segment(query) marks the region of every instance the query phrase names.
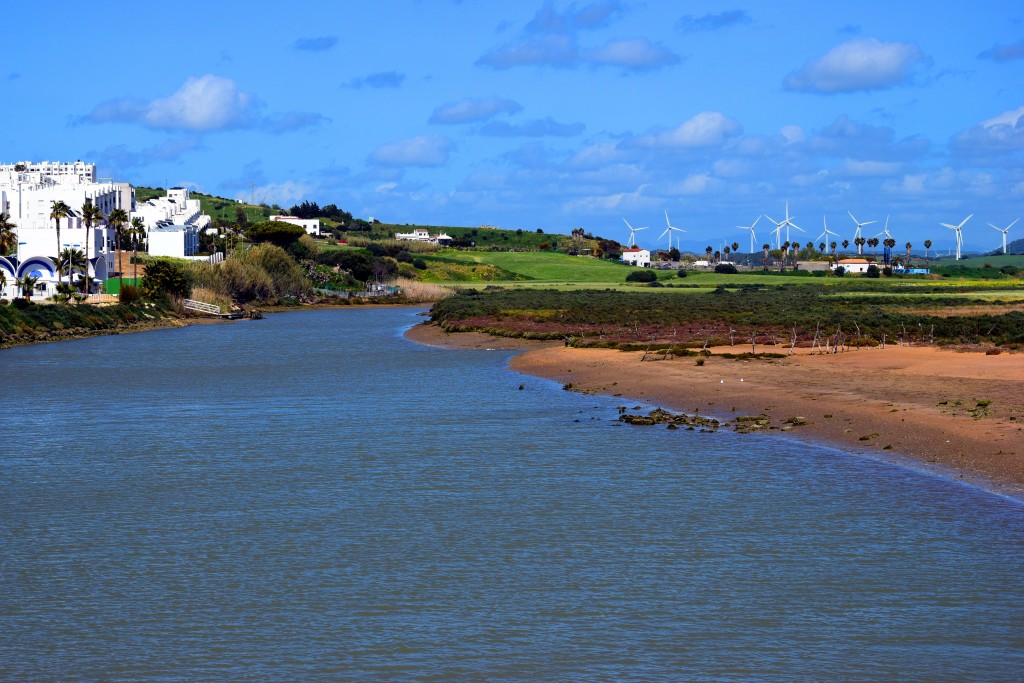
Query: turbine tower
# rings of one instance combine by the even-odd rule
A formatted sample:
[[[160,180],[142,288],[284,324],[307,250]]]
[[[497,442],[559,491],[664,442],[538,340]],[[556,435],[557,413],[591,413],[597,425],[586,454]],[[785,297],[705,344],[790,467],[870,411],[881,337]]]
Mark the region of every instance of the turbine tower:
[[[955,226],[950,224],[941,223],[942,227],[947,227],[955,232],[956,240],[956,260],[961,260],[962,234],[962,227],[974,216],[971,214],[958,225]]]
[[[888,230],[889,216],[887,215],[883,231],[874,236],[877,237],[884,235],[886,239],[891,239],[892,237]]]
[[[770,221],[776,224],[776,234],[777,248],[781,248],[781,231],[782,227],[786,227],[786,240],[788,243],[791,239],[789,229],[793,228],[805,233],[805,231],[790,220],[796,216],[791,217],[788,212],[788,203],[787,201],[785,207],[786,215],[784,221],[776,221],[769,216],[765,216]]]
[[[847,211],[857,226],[855,231],[854,238],[854,243],[862,236],[861,231],[864,226],[875,223],[876,221],[859,222],[853,215],[851,211]],[[858,254],[862,254],[862,245],[857,244]]]
[[[1019,218],[1012,222],[1004,229],[996,226],[990,223],[988,225],[1001,232],[1002,234],[1002,250],[1004,255],[1007,254],[1007,234],[1009,230],[1014,224],[1020,220]]]
[[[671,250],[672,246],[672,232],[685,232],[685,230],[677,228],[671,225],[666,209],[665,214],[667,227],[665,231],[659,236],[659,239],[667,234],[668,238],[669,249]]]
[[[822,239],[822,237],[826,237],[830,235],[838,237],[838,233],[830,231],[827,227],[827,221],[825,216],[823,214],[823,225],[824,229],[822,233],[817,237],[815,241],[818,241]],[[825,241],[827,242],[830,240],[826,239]]]
[[[647,229],[647,227],[634,228],[630,225],[626,219],[623,219],[627,226],[630,231],[629,244],[630,247],[636,247],[635,236],[635,232],[642,230]]]
[[[751,246],[750,253],[754,253],[754,247],[756,239],[756,235],[754,229],[757,223],[763,215],[759,215],[752,224],[751,226],[737,226],[737,228],[750,231],[751,239]]]

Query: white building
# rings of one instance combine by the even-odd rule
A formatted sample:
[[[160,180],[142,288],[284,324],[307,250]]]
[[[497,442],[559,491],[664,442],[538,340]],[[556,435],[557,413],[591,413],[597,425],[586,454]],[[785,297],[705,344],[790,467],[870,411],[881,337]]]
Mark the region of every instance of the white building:
[[[166,256],[182,258],[194,255],[198,250],[198,234],[210,225],[211,221],[210,217],[202,213],[200,200],[191,198],[188,188],[175,187],[168,190],[165,197],[153,198],[138,204],[130,214],[130,219],[138,217],[142,219],[147,236],[149,254],[155,256]]]
[[[842,267],[846,273],[866,273],[868,268],[873,262],[862,258],[851,258],[847,259],[840,259],[838,262],[836,267]]]
[[[303,219],[295,216],[279,215],[271,215],[269,220],[291,223],[303,227],[308,234],[315,236],[320,236],[320,223],[319,219]]]
[[[436,235],[431,235],[428,230],[421,228],[416,228],[410,233],[395,233],[395,239],[401,241],[413,241],[434,244],[448,244],[452,242],[453,238],[443,232]]]
[[[645,267],[649,267],[651,262],[651,255],[649,250],[643,249],[635,246],[627,248],[622,251],[621,261],[634,266]]]
[[[108,180],[97,182],[94,164],[49,162],[20,162],[0,165],[0,211],[8,213],[16,228],[18,239],[18,259],[23,262],[35,256],[57,257],[57,252],[67,248],[86,250],[86,228],[82,218],[82,208],[87,202],[97,206],[105,216],[116,208],[130,211],[134,204],[134,190],[129,183],[115,183]],[[89,232],[88,254],[91,260],[94,256],[102,256],[107,262],[102,270],[113,271],[113,232],[100,223]],[[55,201],[61,201],[68,206],[69,215],[60,220],[60,243],[58,245],[56,223],[49,217]]]

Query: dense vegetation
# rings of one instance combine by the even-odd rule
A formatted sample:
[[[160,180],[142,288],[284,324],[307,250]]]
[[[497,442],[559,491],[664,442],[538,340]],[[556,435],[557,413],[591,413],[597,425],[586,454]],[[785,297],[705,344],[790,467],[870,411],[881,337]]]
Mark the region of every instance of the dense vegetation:
[[[154,321],[172,314],[171,309],[165,305],[157,305],[141,303],[136,305],[95,306],[91,305],[41,305],[37,304],[0,306],[0,345],[83,335],[137,325],[149,321]]]
[[[460,293],[433,306],[431,318],[450,331],[478,330],[498,335],[553,339],[567,338],[577,345],[616,345],[644,343],[692,345],[696,344],[749,343],[752,335],[762,343],[771,339],[808,344],[817,334],[859,344],[898,340],[964,344],[988,342],[1008,346],[1024,345],[1024,312],[1006,310],[1004,305],[991,299],[957,296],[937,288],[933,292],[895,293],[882,289],[860,288],[851,290],[811,285],[787,285],[778,287],[744,287],[734,292],[721,288],[708,293],[694,293],[687,296],[665,296],[657,293],[605,291],[510,290]]]

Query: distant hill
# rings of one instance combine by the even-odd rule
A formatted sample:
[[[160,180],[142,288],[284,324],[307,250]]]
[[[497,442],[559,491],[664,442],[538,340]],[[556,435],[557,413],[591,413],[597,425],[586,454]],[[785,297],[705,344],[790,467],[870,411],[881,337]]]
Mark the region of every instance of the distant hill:
[[[215,221],[222,221],[232,223],[237,222],[236,209],[242,209],[250,223],[259,222],[265,220],[277,211],[268,205],[252,205],[221,197],[194,191],[190,191],[191,197],[200,200],[202,211],[210,216]],[[135,189],[137,202],[142,203],[151,198],[166,196],[166,190],[160,187],[154,188],[138,185]]]

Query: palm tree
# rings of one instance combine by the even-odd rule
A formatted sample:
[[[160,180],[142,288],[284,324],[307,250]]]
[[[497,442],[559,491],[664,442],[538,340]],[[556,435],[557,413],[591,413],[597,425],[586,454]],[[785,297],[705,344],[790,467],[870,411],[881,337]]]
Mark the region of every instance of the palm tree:
[[[857,254],[862,256],[863,252],[863,246],[867,243],[867,239],[863,237],[858,237],[854,239],[854,243],[857,248]]]
[[[88,274],[90,231],[94,223],[103,219],[103,214],[99,207],[93,204],[91,200],[87,200],[82,209],[82,215],[85,226],[85,250],[84,257],[86,264],[86,276],[83,281],[83,293],[89,295],[90,281]]]
[[[725,260],[728,261],[731,249],[730,246],[726,245],[723,249]]]
[[[112,210],[107,219],[108,225],[114,230],[117,265],[119,280],[119,287],[123,282],[123,275],[121,267],[121,239],[124,225],[128,222],[128,215],[123,209],[117,208]]]
[[[912,243],[908,241],[905,245],[906,251],[906,258],[905,267],[910,268],[911,258]]]
[[[16,285],[21,288],[23,297],[27,300],[30,300],[32,291],[33,291],[38,281],[38,278],[27,274],[20,279],[16,279]]]
[[[766,243],[762,244],[763,254],[763,266],[764,270],[768,270],[768,260],[770,248],[770,244]]]
[[[87,276],[87,263],[81,250],[70,247],[66,247],[61,253],[58,262],[58,281],[61,270],[67,270],[68,284],[71,285],[74,271],[85,267]]]
[[[138,249],[141,239],[145,234],[145,226],[144,221],[137,216],[132,218],[130,222],[134,255],[133,256],[133,277],[136,286],[138,286],[137,265],[137,261]]]
[[[67,204],[60,200],[53,200],[51,211],[49,218],[55,220],[57,240],[57,248],[55,253],[59,261],[59,257],[61,250],[60,225],[60,219],[70,216],[70,208]],[[59,281],[59,270],[58,268],[58,283]]]
[[[734,242],[731,246],[732,251],[734,255],[739,253],[739,246],[738,242]]]
[[[712,256],[713,249],[711,246],[707,246],[705,250],[707,257],[707,259],[710,263]]]
[[[824,253],[826,249],[826,245],[827,246],[825,242],[820,242],[818,246],[819,247],[819,251],[820,253]]]
[[[782,244],[781,249],[781,270],[784,271],[787,263],[787,258],[789,253],[790,243],[791,242],[787,241]]]
[[[10,220],[10,214],[5,212],[0,212],[0,256],[7,255],[17,243],[17,237],[14,230],[17,226]]]
[[[837,253],[836,255],[838,245],[836,241],[832,241],[830,244],[830,249],[831,247],[833,261],[837,261]]]
[[[879,243],[878,238],[871,238],[866,241],[867,245],[873,249],[873,255],[877,258],[877,247]]]
[[[844,249],[844,256],[848,249],[850,242],[849,240],[844,239],[842,243],[842,245]]]
[[[926,262],[930,263],[929,254],[928,256],[928,251],[932,245],[932,240],[928,239],[923,242],[926,252],[925,257],[926,255]]]

